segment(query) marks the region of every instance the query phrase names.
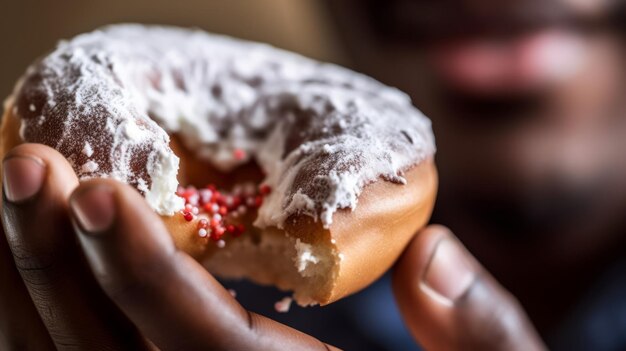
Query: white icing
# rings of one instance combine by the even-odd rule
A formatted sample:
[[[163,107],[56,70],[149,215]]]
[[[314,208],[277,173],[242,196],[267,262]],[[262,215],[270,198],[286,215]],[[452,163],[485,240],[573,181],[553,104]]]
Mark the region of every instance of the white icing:
[[[94,152],[92,147],[91,146],[89,142],[85,142],[84,146],[82,151],[85,156],[90,157],[92,156]]]
[[[137,189],[144,194],[148,192],[149,190],[148,184],[147,184],[145,180],[140,178],[141,179],[138,179]]]
[[[92,173],[97,171],[99,167],[98,163],[95,162],[90,160],[82,165],[81,168],[81,172],[84,173]]]
[[[146,139],[147,137],[141,129],[131,120],[128,120],[123,123],[123,132],[125,137],[129,140],[133,142],[140,142]]]
[[[298,272],[304,277],[309,277],[315,275],[316,271],[311,267],[319,262],[319,258],[313,253],[313,249],[312,245],[303,242],[298,239],[296,239],[295,247],[296,251],[296,255],[294,259],[295,265]]]
[[[176,196],[178,160],[169,147],[168,133],[179,133],[187,147],[222,170],[229,170],[253,158],[267,175],[264,183],[274,189],[261,206],[255,225],[282,227],[288,217],[299,212],[320,220],[327,227],[331,224],[333,214],[340,208],[355,208],[362,188],[381,177],[399,183],[405,182],[402,172],[433,154],[435,150],[430,121],[412,106],[408,96],[362,75],[334,65],[321,63],[262,44],[248,42],[192,30],[134,25],[114,25],[61,42],[55,51],[28,70],[26,78],[37,73],[43,78],[25,89],[44,96],[46,100],[39,113],[45,118],[42,126],[36,126],[27,117],[20,132],[24,139],[51,144],[76,164],[84,164],[88,156],[84,146],[87,141],[96,150],[97,174],[74,168],[79,176],[106,176],[133,184],[143,193],[152,207],[161,214],[171,214],[182,207],[182,200]],[[37,128],[46,128],[56,114],[64,123],[61,134],[50,139],[37,134]],[[236,149],[246,152],[242,160],[233,156]],[[145,169],[137,169],[138,165],[145,164]]]
[[[293,301],[293,298],[289,297],[284,297],[284,298],[276,302],[274,306],[276,312],[282,313],[286,313],[289,312],[291,305]]]
[[[174,212],[184,207],[184,200],[175,194],[178,184],[176,177],[178,170],[179,160],[170,150],[160,149],[149,159],[147,167],[152,181],[150,189],[144,194],[147,201],[158,213],[166,215],[173,215]]]

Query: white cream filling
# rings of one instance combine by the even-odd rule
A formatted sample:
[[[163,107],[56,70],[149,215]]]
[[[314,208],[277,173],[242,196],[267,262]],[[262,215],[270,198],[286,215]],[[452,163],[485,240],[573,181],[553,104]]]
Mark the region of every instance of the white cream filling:
[[[304,277],[308,277],[316,275],[316,272],[314,266],[320,261],[318,257],[313,253],[313,249],[312,245],[303,242],[296,238],[295,249],[296,247],[296,255],[294,259],[296,268],[299,273]]]

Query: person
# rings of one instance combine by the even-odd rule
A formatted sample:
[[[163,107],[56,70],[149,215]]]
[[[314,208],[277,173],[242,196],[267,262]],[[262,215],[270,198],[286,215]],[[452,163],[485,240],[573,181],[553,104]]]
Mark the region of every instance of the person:
[[[79,183],[69,163],[55,150],[40,144],[23,144],[9,152],[3,162],[3,199],[2,216],[6,238],[1,244],[0,303],[3,350],[81,349],[124,350],[247,350],[331,350],[335,348],[286,326],[244,309],[200,264],[176,249],[162,222],[139,193],[129,186],[110,179],[97,179]],[[416,237],[398,264],[396,286],[400,303],[406,309],[407,323],[424,334],[415,335],[424,344],[435,350],[470,344],[480,348],[519,349],[542,348],[541,342],[514,299],[497,284],[445,229],[431,226]],[[456,327],[458,321],[467,325],[463,328]],[[494,303],[501,307],[496,310],[491,307]],[[476,324],[479,319],[489,324]]]
[[[623,153],[626,142],[626,108],[625,1],[533,0],[386,0],[345,0],[326,3],[356,69],[409,93],[415,104],[432,119],[438,146],[437,159],[441,182],[433,222],[447,225],[496,279],[519,300],[534,325],[551,348],[567,350],[626,350],[626,283],[626,234],[626,158]]]
[[[400,311],[414,339],[428,350],[471,349],[514,350],[545,349],[544,340],[552,345],[597,346],[612,350],[621,348],[619,323],[584,326],[591,316],[611,321],[619,314],[620,290],[620,260],[624,253],[623,210],[626,205],[625,164],[621,151],[625,134],[621,90],[624,81],[622,43],[612,17],[614,2],[548,1],[344,1],[328,2],[359,69],[410,93],[416,104],[432,118],[438,140],[441,189],[434,219],[458,233],[463,245],[446,227],[430,226],[417,234],[393,270],[393,285]],[[242,308],[220,284],[189,257],[176,251],[161,222],[133,189],[111,180],[92,180],[79,184],[67,162],[57,152],[41,145],[25,144],[11,151],[2,163],[3,193],[2,218],[6,240],[0,240],[0,342],[3,349],[37,350],[56,349],[334,349],[316,339]]]

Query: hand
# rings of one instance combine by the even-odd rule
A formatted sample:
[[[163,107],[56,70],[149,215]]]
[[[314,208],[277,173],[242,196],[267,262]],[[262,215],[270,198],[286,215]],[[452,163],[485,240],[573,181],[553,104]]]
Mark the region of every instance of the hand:
[[[68,198],[78,184],[78,180],[64,157],[52,149],[41,145],[28,144],[17,147],[8,154],[3,162],[3,190],[2,219],[6,236],[1,237],[3,272],[0,283],[0,303],[3,307],[0,319],[4,325],[0,333],[4,335],[4,344],[0,344],[2,350],[44,350],[65,349],[116,350],[130,349],[143,350],[151,348],[150,343],[138,333],[136,328],[104,293],[94,278],[77,243],[69,216]]]
[[[244,309],[202,266],[185,254],[176,250],[169,234],[157,214],[149,208],[140,194],[130,187],[112,180],[100,179],[79,183],[71,167],[59,153],[43,145],[24,144],[9,152],[3,163],[3,198],[2,217],[10,252],[2,239],[2,266],[0,286],[0,335],[4,335],[2,349],[35,350],[57,349],[114,350],[197,350],[328,350],[335,349],[310,336]]]
[[[0,308],[3,312],[0,318],[0,345],[5,349],[33,350],[60,349],[119,350],[182,349],[290,349],[335,349],[307,335],[243,309],[205,269],[185,254],[177,251],[162,222],[135,190],[118,182],[102,179],[79,183],[67,161],[55,151],[42,145],[27,144],[12,150],[4,160],[4,189],[2,214],[8,241],[0,240]],[[419,342],[428,349],[542,349],[543,345],[517,303],[484,272],[446,229],[431,226],[417,235],[397,265],[394,276],[394,288],[408,327]]]
[[[477,262],[447,228],[437,225],[433,225],[421,231],[409,245],[397,263],[393,273],[393,287],[397,302],[406,324],[415,339],[427,350],[542,350],[546,348],[516,299],[496,282],[494,278]]]

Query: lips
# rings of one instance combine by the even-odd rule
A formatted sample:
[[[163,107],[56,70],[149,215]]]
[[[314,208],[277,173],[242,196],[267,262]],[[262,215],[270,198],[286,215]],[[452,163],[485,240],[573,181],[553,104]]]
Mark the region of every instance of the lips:
[[[436,46],[430,57],[432,66],[439,77],[445,84],[459,90],[470,91],[476,94],[486,94],[527,91],[563,81],[577,73],[585,62],[584,38],[579,34],[563,29],[548,28],[506,39],[500,39],[481,37],[459,40],[450,40]]]

